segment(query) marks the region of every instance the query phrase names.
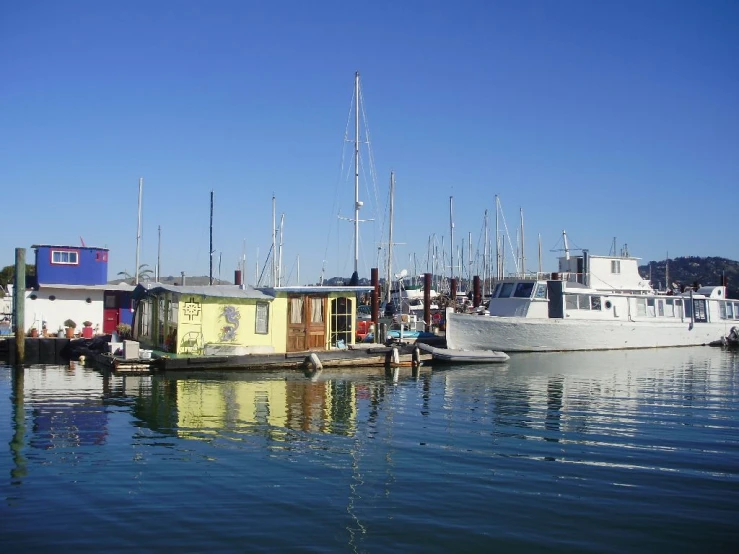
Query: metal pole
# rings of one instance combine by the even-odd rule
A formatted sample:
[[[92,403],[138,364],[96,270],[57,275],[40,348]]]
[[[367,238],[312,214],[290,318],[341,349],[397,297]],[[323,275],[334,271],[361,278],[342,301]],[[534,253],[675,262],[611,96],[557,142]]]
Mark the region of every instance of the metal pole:
[[[358,70],[355,74],[355,91],[356,101],[355,105],[356,109],[355,118],[355,139],[354,143],[355,149],[354,162],[355,174],[354,178],[355,192],[354,231],[354,272],[358,273],[359,229],[359,211],[362,204],[359,200],[359,152],[360,130],[360,90],[359,85],[360,81]]]
[[[139,178],[138,205],[138,220],[137,229],[136,248],[135,277],[135,284],[138,285],[139,281],[140,246],[141,233],[142,223],[142,198],[143,182],[143,178]]]
[[[214,192],[215,191],[211,190],[210,197],[210,218],[209,235],[210,239],[209,250],[210,253],[209,258],[209,284],[213,286],[213,252],[214,254],[213,245],[213,216],[214,196]]]
[[[26,265],[25,258],[26,252],[25,248],[15,248],[15,271],[13,295],[13,304],[16,344],[16,364],[23,364],[25,360],[25,302],[26,280]]]
[[[157,260],[155,276],[155,281],[159,283],[160,275],[160,269],[161,247],[161,224],[158,227],[158,241],[157,256]]]
[[[454,277],[454,231],[453,208],[453,196],[450,196],[450,284]]]

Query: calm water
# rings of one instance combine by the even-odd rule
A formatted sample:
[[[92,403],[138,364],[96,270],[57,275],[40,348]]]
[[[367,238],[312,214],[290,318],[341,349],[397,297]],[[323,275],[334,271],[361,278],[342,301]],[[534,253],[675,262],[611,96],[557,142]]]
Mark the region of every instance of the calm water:
[[[82,366],[33,366],[20,371],[0,366],[0,544],[3,552],[63,551],[90,552],[214,552],[293,551],[334,552],[739,552],[739,356],[716,348],[628,352],[518,355],[505,365],[385,370],[326,371],[312,376],[292,371],[276,373],[210,372],[135,377],[110,376]]]

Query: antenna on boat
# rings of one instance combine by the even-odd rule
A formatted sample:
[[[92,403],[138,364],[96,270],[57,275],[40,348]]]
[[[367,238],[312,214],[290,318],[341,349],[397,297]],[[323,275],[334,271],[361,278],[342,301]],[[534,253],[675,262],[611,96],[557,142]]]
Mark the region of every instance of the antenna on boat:
[[[570,259],[570,254],[568,242],[566,232],[564,229],[562,232],[564,248],[565,255],[565,259],[568,260]]]

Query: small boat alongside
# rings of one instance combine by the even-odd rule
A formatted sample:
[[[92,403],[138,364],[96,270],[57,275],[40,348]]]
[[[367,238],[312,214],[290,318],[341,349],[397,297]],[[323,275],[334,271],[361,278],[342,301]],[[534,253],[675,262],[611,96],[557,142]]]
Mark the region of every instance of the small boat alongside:
[[[503,363],[511,359],[506,353],[498,351],[486,350],[459,350],[444,348],[438,348],[422,343],[418,343],[419,349],[432,355],[432,359],[437,362],[456,363]]]

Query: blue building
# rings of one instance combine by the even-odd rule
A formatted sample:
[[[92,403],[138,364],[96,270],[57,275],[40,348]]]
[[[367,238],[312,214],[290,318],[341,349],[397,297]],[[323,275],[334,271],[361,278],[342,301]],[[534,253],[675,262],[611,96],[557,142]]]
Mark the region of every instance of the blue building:
[[[80,285],[107,285],[108,259],[108,249],[95,247],[77,247],[50,245],[34,245],[31,247],[35,250],[36,280],[38,285],[53,284]]]
[[[121,323],[132,323],[131,285],[123,284],[116,285],[108,284],[108,248],[55,245],[32,245],[35,252],[36,275],[30,289],[26,291],[26,321],[30,328],[40,330],[45,327],[49,333],[55,333],[64,326],[64,322],[71,319],[77,324],[75,332],[88,336],[94,333],[111,333]],[[82,325],[85,320],[93,324],[85,331]]]

